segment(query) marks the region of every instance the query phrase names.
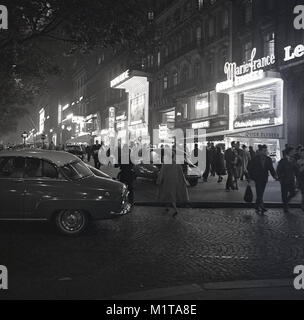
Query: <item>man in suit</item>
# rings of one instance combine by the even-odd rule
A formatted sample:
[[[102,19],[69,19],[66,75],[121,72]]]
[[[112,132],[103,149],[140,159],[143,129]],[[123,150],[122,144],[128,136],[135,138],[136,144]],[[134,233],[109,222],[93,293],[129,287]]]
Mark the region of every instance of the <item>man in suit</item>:
[[[263,199],[266,186],[268,182],[269,171],[273,178],[277,180],[277,175],[273,167],[272,159],[268,155],[268,149],[266,145],[259,145],[259,149],[256,156],[251,160],[248,166],[248,171],[250,179],[254,180],[256,189],[256,197],[257,195],[256,204],[256,213],[263,215],[267,210],[264,205]]]
[[[296,176],[298,175],[298,171],[297,164],[295,158],[295,149],[292,147],[287,147],[285,150],[285,154],[284,158],[280,161],[278,165],[277,172],[281,185],[282,200],[284,207],[284,212],[289,214],[289,208],[288,203],[289,205],[290,200],[296,196]]]

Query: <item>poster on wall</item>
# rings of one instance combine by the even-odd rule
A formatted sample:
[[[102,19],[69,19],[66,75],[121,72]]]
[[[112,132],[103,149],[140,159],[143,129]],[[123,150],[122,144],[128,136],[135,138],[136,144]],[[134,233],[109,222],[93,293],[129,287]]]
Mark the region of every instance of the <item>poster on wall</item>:
[[[130,120],[131,124],[137,124],[144,123],[145,121],[145,94],[141,94],[143,95],[139,95],[134,98],[130,100]]]

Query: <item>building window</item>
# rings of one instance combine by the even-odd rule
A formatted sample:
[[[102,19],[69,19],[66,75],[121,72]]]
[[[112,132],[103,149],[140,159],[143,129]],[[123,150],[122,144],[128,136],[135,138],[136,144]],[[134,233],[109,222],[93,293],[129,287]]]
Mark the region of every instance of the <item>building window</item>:
[[[200,79],[201,75],[201,63],[198,61],[197,61],[194,66],[194,78],[196,79]]]
[[[163,79],[163,88],[166,90],[168,87],[168,76],[165,76]]]
[[[178,85],[178,73],[176,70],[173,74],[173,85],[176,86]]]
[[[215,20],[214,18],[210,18],[209,22],[209,26],[208,31],[209,29],[208,33],[210,39],[211,38],[215,36]]]
[[[229,25],[229,12],[228,10],[224,10],[222,14],[223,14],[223,18],[222,22],[223,20],[222,29],[224,30],[228,29]]]
[[[181,81],[184,82],[188,80],[189,78],[189,68],[188,66],[184,66],[182,70]]]
[[[187,103],[183,103],[181,107],[181,113],[182,119],[188,119],[188,105]]]
[[[148,62],[148,68],[153,68],[154,64],[154,58],[152,54],[150,54],[150,56],[149,54],[147,58]]]
[[[202,10],[204,6],[204,0],[198,0],[198,6],[199,10]]]
[[[265,56],[268,56],[275,55],[275,33],[271,32],[266,35],[264,39],[264,52]]]
[[[158,68],[160,66],[161,62],[161,55],[160,50],[157,55],[157,62]]]
[[[246,42],[243,46],[243,58],[244,62],[248,62],[251,58],[252,48],[252,42],[250,41],[248,42]]]
[[[252,2],[251,0],[247,2],[245,6],[246,6],[244,12],[245,10],[245,14],[244,16],[245,20],[245,24],[249,24],[252,20]]]
[[[196,30],[196,41],[198,45],[201,43],[202,37],[202,29],[201,27],[197,27]]]
[[[208,77],[211,78],[214,76],[214,63],[213,59],[210,59],[208,63],[208,70],[207,68],[208,73]]]

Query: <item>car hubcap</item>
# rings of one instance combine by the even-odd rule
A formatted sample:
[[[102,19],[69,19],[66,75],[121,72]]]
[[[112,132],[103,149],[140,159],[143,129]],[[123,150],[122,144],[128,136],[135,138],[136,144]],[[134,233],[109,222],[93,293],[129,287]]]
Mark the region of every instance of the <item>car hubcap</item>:
[[[84,222],[84,218],[82,213],[78,211],[66,211],[62,214],[61,219],[61,223],[64,228],[65,229],[69,231],[74,232],[82,228]]]

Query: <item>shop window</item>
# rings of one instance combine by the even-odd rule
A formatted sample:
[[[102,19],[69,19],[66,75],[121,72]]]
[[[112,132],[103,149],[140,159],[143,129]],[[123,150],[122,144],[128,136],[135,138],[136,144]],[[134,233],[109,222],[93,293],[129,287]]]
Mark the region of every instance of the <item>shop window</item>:
[[[273,120],[281,116],[282,108],[281,86],[276,84],[269,86],[260,88],[248,91],[244,93],[239,95],[239,101],[240,105],[239,112],[239,118],[243,119],[254,119],[269,118]]]
[[[181,113],[182,119],[188,119],[188,105],[187,103],[183,103],[181,107]]]
[[[211,91],[213,92],[210,92],[210,115],[213,116],[218,114],[218,104],[217,93],[215,91]]]
[[[200,118],[208,117],[209,115],[209,104],[208,93],[200,95],[196,98],[195,107],[195,118],[199,119]]]

